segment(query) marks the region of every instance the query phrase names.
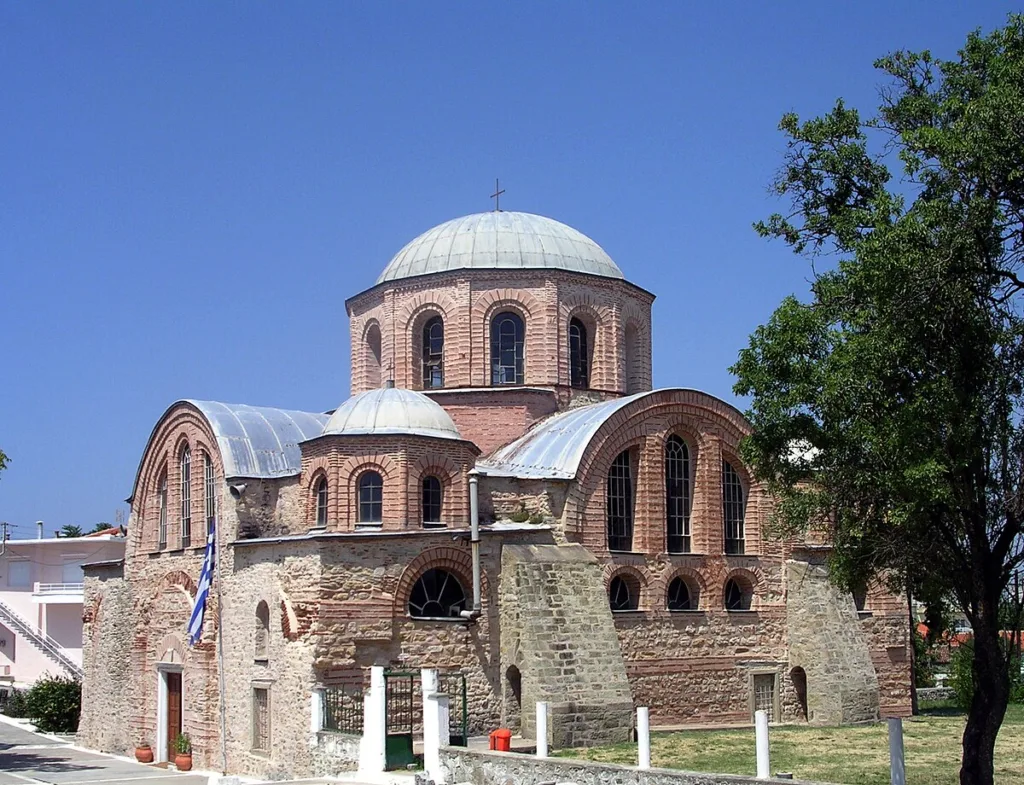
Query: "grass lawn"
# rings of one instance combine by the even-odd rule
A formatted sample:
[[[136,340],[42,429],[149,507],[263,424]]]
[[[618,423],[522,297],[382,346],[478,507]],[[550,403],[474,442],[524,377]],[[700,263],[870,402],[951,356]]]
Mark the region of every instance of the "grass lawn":
[[[771,772],[790,771],[798,778],[850,785],[889,785],[888,742],[886,724],[877,725],[849,727],[818,727],[800,726],[772,728],[770,732]],[[908,785],[958,785],[962,733],[966,722],[963,714],[947,706],[934,706],[920,716],[903,721]],[[694,771],[753,775],[756,771],[753,728],[748,730],[686,731],[652,734],[652,765]],[[1016,704],[1009,707],[996,744],[996,784],[1001,785],[1024,783],[1024,705]],[[624,744],[560,751],[554,754],[597,761],[631,764],[636,763],[636,744]]]

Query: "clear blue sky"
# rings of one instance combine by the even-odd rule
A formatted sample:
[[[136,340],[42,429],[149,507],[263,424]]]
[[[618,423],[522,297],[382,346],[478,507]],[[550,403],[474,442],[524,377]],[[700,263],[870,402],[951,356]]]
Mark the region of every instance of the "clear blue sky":
[[[507,190],[502,207],[554,216],[596,239],[636,284],[655,292],[655,385],[697,387],[734,401],[727,367],[785,294],[806,291],[807,264],[754,235],[750,223],[780,207],[766,191],[784,148],[776,123],[785,110],[807,115],[828,111],[837,96],[870,110],[882,79],[870,63],[895,48],[926,48],[952,57],[970,29],[999,27],[1014,4],[1001,2],[582,3],[578,2],[262,3],[28,3],[0,0],[0,446],[12,460],[0,479],[0,519],[17,524],[16,536],[30,536],[32,521],[90,526],[122,508],[150,430],[170,402],[186,397],[314,410],[332,409],[348,396],[349,342],[343,300],[371,284],[394,253],[412,237],[446,219],[487,209],[496,175]]]

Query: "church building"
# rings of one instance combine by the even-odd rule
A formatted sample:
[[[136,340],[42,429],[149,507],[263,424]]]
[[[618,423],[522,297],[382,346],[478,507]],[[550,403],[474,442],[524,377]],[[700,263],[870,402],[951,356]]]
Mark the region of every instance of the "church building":
[[[504,727],[532,738],[535,702],[550,703],[549,731],[556,747],[627,740],[637,706],[647,706],[654,726],[751,723],[754,709],[766,709],[774,722],[848,723],[909,714],[911,666],[907,604],[876,585],[852,597],[827,582],[825,542],[773,540],[767,532],[773,501],[741,462],[740,443],[751,428],[739,410],[717,397],[685,386],[652,390],[651,310],[655,295],[632,283],[594,240],[558,221],[527,213],[494,211],[448,221],[415,238],[396,254],[371,287],[346,301],[351,333],[351,397],[325,413],[196,400],[174,402],[157,420],[135,475],[124,560],[86,565],[82,744],[127,755],[140,742],[150,743],[158,760],[173,760],[172,743],[180,731],[191,738],[196,767],[265,776],[324,774],[317,739],[324,695],[363,689],[372,665],[404,673],[430,666],[458,678],[469,735]],[[201,640],[189,647],[186,628],[193,609],[208,533],[213,531],[218,563]]]

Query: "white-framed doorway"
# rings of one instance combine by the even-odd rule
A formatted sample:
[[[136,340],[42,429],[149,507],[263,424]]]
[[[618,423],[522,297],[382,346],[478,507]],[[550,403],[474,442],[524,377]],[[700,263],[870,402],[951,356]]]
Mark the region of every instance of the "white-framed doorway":
[[[181,732],[183,725],[184,701],[184,689],[183,668],[182,664],[158,663],[157,668],[158,681],[156,739],[154,749],[154,761],[165,762],[170,760],[169,747],[177,733]],[[169,726],[175,724],[174,729]]]

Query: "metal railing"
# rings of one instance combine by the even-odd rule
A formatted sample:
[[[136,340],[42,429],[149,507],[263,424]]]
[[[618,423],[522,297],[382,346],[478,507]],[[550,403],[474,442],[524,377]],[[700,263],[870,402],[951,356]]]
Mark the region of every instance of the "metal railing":
[[[26,638],[54,661],[63,667],[76,678],[81,679],[83,675],[83,668],[68,656],[62,645],[31,625],[4,603],[0,601],[0,620],[17,633]]]
[[[344,733],[359,735],[363,734],[363,695],[361,689],[349,687],[329,687],[323,690],[323,729]]]
[[[67,595],[84,594],[84,583],[43,583],[35,582],[33,594],[38,595]]]

